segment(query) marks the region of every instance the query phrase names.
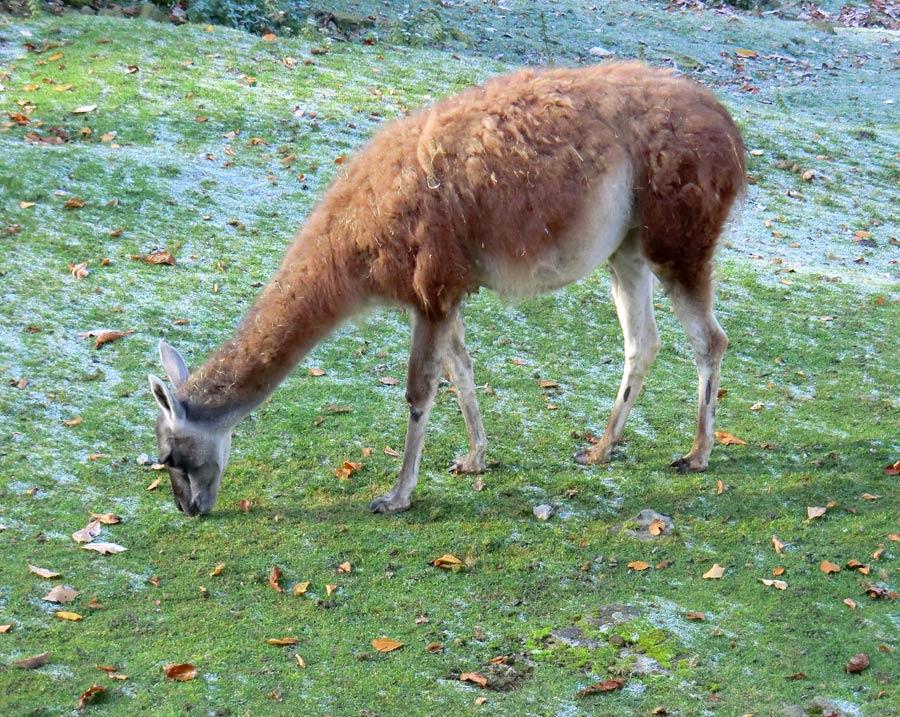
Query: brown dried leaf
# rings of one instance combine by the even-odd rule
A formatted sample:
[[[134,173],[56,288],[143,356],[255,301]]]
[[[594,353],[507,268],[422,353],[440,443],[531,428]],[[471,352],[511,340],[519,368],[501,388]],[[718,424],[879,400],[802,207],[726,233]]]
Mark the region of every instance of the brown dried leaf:
[[[786,590],[788,586],[787,583],[781,580],[776,580],[766,579],[760,578],[759,580],[765,585],[770,587],[774,587],[780,590]]]
[[[5,625],[0,625],[0,634],[3,634],[8,632],[13,628],[12,624],[3,624]]]
[[[223,562],[216,565],[214,569],[208,576],[212,577],[220,575],[223,570],[225,566],[225,562]]]
[[[626,684],[628,678],[622,677],[615,677],[608,680],[594,684],[582,690],[577,694],[580,696],[584,696],[598,692],[608,692],[620,689]]]
[[[105,344],[135,333],[137,329],[133,329],[122,332],[118,331],[101,329],[98,329],[79,333],[79,337],[84,338],[95,338],[93,349],[98,349]]]
[[[92,513],[91,517],[103,524],[108,525],[112,525],[117,524],[121,522],[121,518],[117,515],[113,513],[109,513],[97,514]]]
[[[88,262],[82,262],[77,264],[71,263],[68,264],[68,269],[72,275],[77,280],[83,280],[91,273],[88,269]]]
[[[478,685],[483,688],[487,688],[487,678],[476,672],[467,672],[461,674],[459,678],[461,682],[470,682]]]
[[[328,584],[324,587],[326,587],[326,596],[329,597],[340,587],[336,584]]]
[[[278,593],[284,592],[284,589],[279,585],[279,581],[283,578],[283,571],[277,566],[273,566],[268,577],[268,584]]]
[[[61,576],[60,572],[55,572],[50,570],[30,565],[29,564],[29,571],[43,578],[49,579]]]
[[[851,658],[845,667],[845,671],[849,674],[856,674],[860,673],[869,667],[869,659],[867,653],[858,653]]]
[[[714,563],[712,567],[705,573],[702,576],[703,579],[720,579],[725,574],[725,569],[716,563]]]
[[[632,561],[627,564],[627,567],[637,572],[643,571],[647,570],[650,566],[646,562],[640,561]]]
[[[63,205],[66,209],[83,208],[86,204],[85,200],[76,197],[72,197],[65,201]]]
[[[45,652],[38,655],[14,662],[13,665],[20,669],[36,669],[46,664],[53,653],[49,652]]]
[[[309,588],[310,582],[306,581],[295,584],[292,591],[294,596],[299,596],[305,594]]]
[[[91,104],[77,107],[70,112],[73,114],[86,114],[92,112],[97,108],[97,104]]]
[[[857,606],[856,602],[850,598],[846,598],[841,601],[852,610],[856,610]]]
[[[828,574],[834,574],[840,572],[841,568],[836,564],[826,560],[823,560],[820,565],[820,569],[823,573]]]
[[[388,638],[377,638],[372,640],[372,645],[378,652],[390,652],[402,648],[404,643]]]
[[[47,595],[41,599],[45,601],[63,604],[70,602],[79,596],[80,592],[72,588],[63,586],[54,586]]]
[[[198,675],[197,669],[194,665],[187,663],[179,663],[175,664],[169,664],[162,667],[164,673],[167,678],[176,681],[189,681],[195,679]]]
[[[655,518],[648,526],[648,531],[651,536],[658,536],[662,534],[665,530],[665,523],[659,518]]]
[[[323,376],[327,373],[324,369],[313,367],[308,369],[309,375],[315,377]]]
[[[701,612],[688,612],[685,616],[687,620],[700,621],[705,621],[705,613]]]
[[[82,549],[94,551],[101,554],[117,554],[128,549],[116,543],[106,542],[93,542],[82,546]]]
[[[723,445],[747,445],[747,442],[741,439],[736,437],[729,433],[724,431],[715,431],[715,437],[718,442]]]
[[[284,638],[270,638],[266,640],[267,644],[277,646],[293,645],[299,643],[299,639],[294,637],[286,637]]]
[[[73,540],[77,542],[88,543],[101,533],[100,520],[93,520],[88,525],[72,534],[71,536]]]
[[[345,561],[338,566],[337,571],[339,573],[352,573],[352,566],[349,561]]]
[[[174,266],[177,264],[176,258],[172,252],[166,250],[164,251],[153,252],[142,257],[139,258],[146,263],[153,264],[162,264]]]
[[[900,459],[898,461],[885,467],[884,470],[884,474],[890,476],[895,476],[900,475]]]
[[[94,684],[80,696],[76,705],[76,709],[80,709],[89,703],[95,701],[105,692],[105,688],[99,685]]]
[[[70,419],[63,420],[62,425],[66,427],[73,427],[79,425],[84,421],[83,417],[77,416],[79,417],[74,417]]]
[[[776,553],[781,555],[784,549],[785,544],[778,539],[776,535],[773,534],[771,538],[772,543]]]
[[[813,520],[821,517],[825,515],[827,508],[825,507],[808,507],[807,510],[808,519]]]
[[[377,378],[378,382],[384,385],[393,386],[398,385],[399,381],[395,378],[390,376],[383,376]]]

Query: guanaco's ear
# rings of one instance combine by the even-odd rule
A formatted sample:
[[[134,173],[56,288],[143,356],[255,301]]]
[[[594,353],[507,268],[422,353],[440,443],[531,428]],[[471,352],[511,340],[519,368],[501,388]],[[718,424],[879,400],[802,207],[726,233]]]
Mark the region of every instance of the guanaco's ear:
[[[187,378],[189,373],[186,363],[180,354],[172,347],[164,341],[159,341],[159,353],[161,361],[167,375],[172,383],[176,388],[182,384]]]
[[[151,373],[148,377],[152,392],[157,403],[170,424],[174,424],[176,420],[182,420],[186,417],[183,405],[172,395],[168,388],[162,380]]]

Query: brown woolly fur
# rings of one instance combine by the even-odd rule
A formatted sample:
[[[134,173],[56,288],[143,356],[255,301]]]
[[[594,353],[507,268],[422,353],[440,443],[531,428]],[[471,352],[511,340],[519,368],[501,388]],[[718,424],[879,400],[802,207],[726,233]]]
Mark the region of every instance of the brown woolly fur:
[[[572,241],[598,193],[624,176],[616,201],[627,213],[625,231],[637,229],[642,254],[668,287],[690,295],[707,292],[716,239],[745,178],[744,146],[733,121],[708,90],[668,72],[636,63],[611,63],[579,69],[523,70],[464,91],[410,117],[391,123],[368,144],[326,193],[288,251],[282,265],[241,324],[237,334],[179,389],[179,397],[200,411],[217,406],[217,397],[234,390],[246,395],[248,403],[271,391],[293,366],[334,324],[371,300],[409,305],[423,316],[438,319],[453,313],[465,295],[483,285],[511,294],[552,288],[578,277],[538,278],[536,266],[543,258],[581,260]]]

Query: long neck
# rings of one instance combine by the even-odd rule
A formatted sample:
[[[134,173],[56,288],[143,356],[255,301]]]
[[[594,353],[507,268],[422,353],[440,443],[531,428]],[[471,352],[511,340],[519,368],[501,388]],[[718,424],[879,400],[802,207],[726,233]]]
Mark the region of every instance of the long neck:
[[[342,320],[357,310],[364,299],[362,285],[351,278],[355,272],[345,264],[354,262],[343,250],[345,244],[330,241],[327,234],[319,233],[319,222],[307,225],[288,251],[280,268],[261,292],[232,337],[210,356],[180,387],[178,394],[196,417],[236,423],[266,399],[305,355]]]

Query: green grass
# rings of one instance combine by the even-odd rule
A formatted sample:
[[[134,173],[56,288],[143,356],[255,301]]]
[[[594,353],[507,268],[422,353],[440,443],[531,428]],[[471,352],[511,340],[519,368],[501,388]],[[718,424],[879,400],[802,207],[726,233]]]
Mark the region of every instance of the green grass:
[[[896,55],[897,33],[843,30],[832,36],[801,23],[663,9],[654,3],[553,4],[540,23],[511,0],[506,13],[482,4],[467,17],[457,5],[445,9],[446,47],[435,49],[354,42],[328,44],[323,36],[270,42],[223,29],[75,17],[0,21],[0,385],[0,623],[14,626],[0,637],[0,714],[71,714],[80,694],[96,682],[107,690],[84,714],[541,715],[646,715],[663,704],[673,716],[775,714],[825,697],[849,715],[899,715],[897,602],[867,597],[871,583],[898,590],[898,482],[881,469],[900,457],[897,348],[900,343],[897,200],[900,129],[885,81]],[[403,389],[409,333],[404,312],[385,308],[350,321],[312,353],[267,403],[237,428],[233,455],[215,513],[200,520],[178,514],[167,485],[145,490],[158,474],[136,459],[156,452],[146,373],[159,371],[156,342],[165,337],[195,365],[229,334],[337,167],[385,119],[523,61],[578,62],[594,44],[662,64],[677,54],[697,60],[696,77],[714,86],[745,130],[754,183],[720,250],[718,313],[729,336],[717,425],[748,444],[715,447],[707,475],[675,475],[667,465],[689,447],[694,421],[695,376],[691,352],[664,296],[656,300],[664,347],[611,465],[584,469],[570,459],[586,431],[601,432],[621,373],[622,341],[604,272],[562,292],[509,306],[483,291],[466,305],[467,328],[490,445],[484,490],[445,471],[466,440],[453,394],[438,394],[412,510],[390,517],[369,515],[366,504],[393,482],[406,419]],[[107,557],[80,550],[69,535],[106,510],[124,518],[101,535],[129,549]],[[673,517],[674,534],[646,544],[625,532],[644,507]],[[85,618],[65,623],[41,597],[58,583],[81,591],[65,608]],[[96,350],[80,334],[100,327],[136,332]],[[179,684],[163,678],[164,663],[195,663],[199,679]],[[629,678],[620,691],[578,696],[580,690],[618,674]],[[159,248],[175,252],[178,266],[155,266],[131,259]],[[39,146],[23,140],[30,131],[52,137],[48,127],[63,127],[70,142]],[[867,563],[872,572],[821,573],[820,561]],[[49,664],[29,672],[11,663],[49,650]],[[845,674],[844,664],[863,651],[872,663],[861,675]],[[447,552],[466,565],[453,573],[428,565]],[[788,588],[782,592],[759,582],[780,565]],[[385,635],[407,646],[381,655],[370,644]],[[491,690],[458,680],[472,670],[491,677]],[[764,57],[735,66],[734,48],[753,48]],[[347,459],[364,466],[344,481],[333,473]],[[285,594],[267,585],[274,565],[283,569]],[[77,282],[66,266],[86,261],[91,274]],[[540,502],[557,510],[547,523],[531,515]],[[832,503],[824,518],[807,520],[807,507]],[[63,573],[50,581],[29,572],[29,564]],[[727,569],[719,581],[701,578],[714,562]],[[347,3],[361,14],[382,12],[380,4]],[[97,666],[114,665],[129,679],[114,681]],[[32,106],[26,127],[6,118]],[[300,643],[278,648],[265,640],[290,636]],[[612,605],[629,606],[620,620],[607,620]],[[785,161],[816,172],[808,182]],[[396,387],[377,383],[384,374],[402,379]],[[56,44],[38,54],[23,45]],[[574,633],[592,644],[565,642]],[[773,534],[787,546],[776,555]]]

